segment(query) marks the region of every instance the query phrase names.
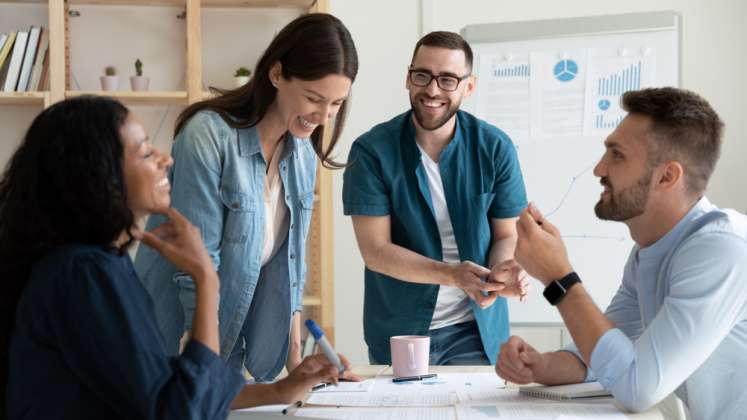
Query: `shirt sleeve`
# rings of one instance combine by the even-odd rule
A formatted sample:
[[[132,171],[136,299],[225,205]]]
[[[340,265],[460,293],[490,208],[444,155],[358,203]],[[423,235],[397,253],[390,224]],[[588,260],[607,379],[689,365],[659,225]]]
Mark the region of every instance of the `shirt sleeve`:
[[[173,148],[174,160],[172,176],[171,206],[175,208],[200,230],[204,244],[217,270],[220,264],[220,247],[223,229],[223,215],[224,209],[220,194],[221,170],[221,155],[217,145],[220,139],[228,134],[210,119],[209,114],[197,113],[187,124],[176,138]],[[185,273],[177,271],[172,279],[178,286],[180,303],[184,312],[185,330],[191,329],[191,325],[195,308],[195,290],[193,279]]]
[[[663,399],[687,379],[715,350],[744,313],[747,296],[747,252],[743,239],[725,233],[708,233],[690,237],[674,255],[670,280],[670,291],[656,316],[637,341],[632,340],[618,328],[607,331],[600,339],[591,354],[591,365],[600,383],[607,389],[629,410],[638,411],[646,410]]]
[[[501,139],[501,144],[498,150],[496,158],[496,177],[494,183],[493,191],[495,195],[488,212],[489,217],[499,219],[516,217],[528,205],[527,201],[525,187],[516,150],[513,144],[509,138],[506,136]]]
[[[71,282],[55,284],[55,316],[50,318],[52,329],[61,348],[61,355],[72,372],[92,392],[112,406],[124,418],[159,419],[226,419],[231,402],[244,386],[243,377],[216,354],[195,340],[190,341],[181,356],[173,358],[168,357],[146,293],[133,273],[124,273],[91,257],[78,257],[72,263]]]
[[[382,216],[389,215],[391,208],[389,189],[383,179],[381,163],[376,157],[356,140],[351,149],[348,160],[348,166],[344,173],[343,197],[344,215]]]

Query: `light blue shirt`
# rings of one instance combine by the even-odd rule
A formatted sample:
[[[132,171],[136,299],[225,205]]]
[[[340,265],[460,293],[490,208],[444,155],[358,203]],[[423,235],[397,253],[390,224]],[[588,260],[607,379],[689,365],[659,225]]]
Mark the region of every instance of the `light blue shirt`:
[[[171,204],[199,229],[220,278],[220,354],[239,369],[242,363],[256,380],[270,380],[281,371],[286,360],[291,317],[294,311],[301,311],[306,268],[305,247],[313,209],[316,168],[316,156],[309,140],[286,136],[283,154],[279,162],[279,171],[285,191],[284,200],[290,211],[290,224],[287,238],[274,257],[262,267],[261,262],[265,231],[264,195],[266,167],[256,127],[232,128],[214,111],[200,111],[192,117],[175,139],[172,151],[174,163],[169,175],[172,186]],[[195,304],[194,281],[149,247],[140,246],[135,261],[137,272],[154,301],[157,320],[170,354],[177,354],[179,339],[185,330],[190,328]],[[163,216],[153,216],[148,223],[149,229],[164,222]]]
[[[644,248],[634,246],[624,270],[623,282],[605,314],[618,327],[608,331],[600,338],[591,355],[591,366],[586,380],[597,380],[629,410],[645,411],[674,391],[688,406],[693,419],[744,419],[747,414],[747,217],[732,210],[720,210],[703,197],[673,229],[651,246]]]

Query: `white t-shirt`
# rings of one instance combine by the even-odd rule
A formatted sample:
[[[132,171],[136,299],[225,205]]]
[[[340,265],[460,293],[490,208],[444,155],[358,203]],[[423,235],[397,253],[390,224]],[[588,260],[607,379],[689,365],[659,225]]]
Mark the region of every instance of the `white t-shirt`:
[[[458,249],[449,215],[438,163],[434,162],[418,144],[421,154],[421,159],[428,179],[428,183],[442,246],[443,261],[447,263],[459,263],[460,261]],[[440,285],[439,291],[430,329],[435,329],[473,320],[474,316],[469,304],[468,295],[457,287]]]
[[[265,179],[264,192],[265,230],[261,260],[261,266],[263,266],[272,259],[282,245],[288,235],[289,227],[289,210],[284,199],[284,187],[279,172],[279,162],[283,152],[284,146],[284,141],[281,141],[277,146],[271,159]]]

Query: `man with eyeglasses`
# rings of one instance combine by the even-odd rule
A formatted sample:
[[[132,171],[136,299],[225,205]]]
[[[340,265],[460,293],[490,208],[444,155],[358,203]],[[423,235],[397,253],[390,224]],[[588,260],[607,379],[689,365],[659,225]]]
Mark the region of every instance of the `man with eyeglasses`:
[[[516,218],[527,205],[525,189],[515,149],[507,135],[495,127],[459,109],[462,101],[475,90],[471,48],[460,35],[449,32],[432,32],[418,41],[407,73],[406,86],[410,96],[411,110],[375,127],[358,138],[353,144],[344,176],[343,200],[345,214],[351,215],[357,239],[365,264],[364,332],[371,364],[391,364],[389,337],[397,335],[430,335],[430,365],[494,365],[500,344],[508,339],[508,311],[505,297],[526,297],[525,273],[512,259],[516,241]]]

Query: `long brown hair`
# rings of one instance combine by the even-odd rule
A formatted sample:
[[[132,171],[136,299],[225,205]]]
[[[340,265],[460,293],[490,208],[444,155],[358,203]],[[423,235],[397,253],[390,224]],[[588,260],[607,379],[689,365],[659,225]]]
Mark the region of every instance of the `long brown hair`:
[[[284,27],[274,38],[257,63],[253,76],[249,83],[235,90],[220,91],[220,96],[193,104],[185,109],[176,120],[175,136],[183,129],[187,121],[196,113],[203,110],[211,110],[217,112],[229,126],[236,128],[244,128],[256,125],[265,115],[276,95],[276,90],[269,80],[269,70],[275,62],[281,63],[282,75],[285,79],[295,78],[307,81],[320,79],[331,74],[344,75],[354,82],[358,69],[357,53],[351,35],[341,21],[332,15],[320,13],[301,15]],[[338,140],[344,126],[348,101],[344,101],[336,117],[331,141],[327,149],[323,151],[323,134],[324,126],[318,126],[311,135],[311,140],[314,150],[324,166],[331,169],[345,167],[329,157]]]

